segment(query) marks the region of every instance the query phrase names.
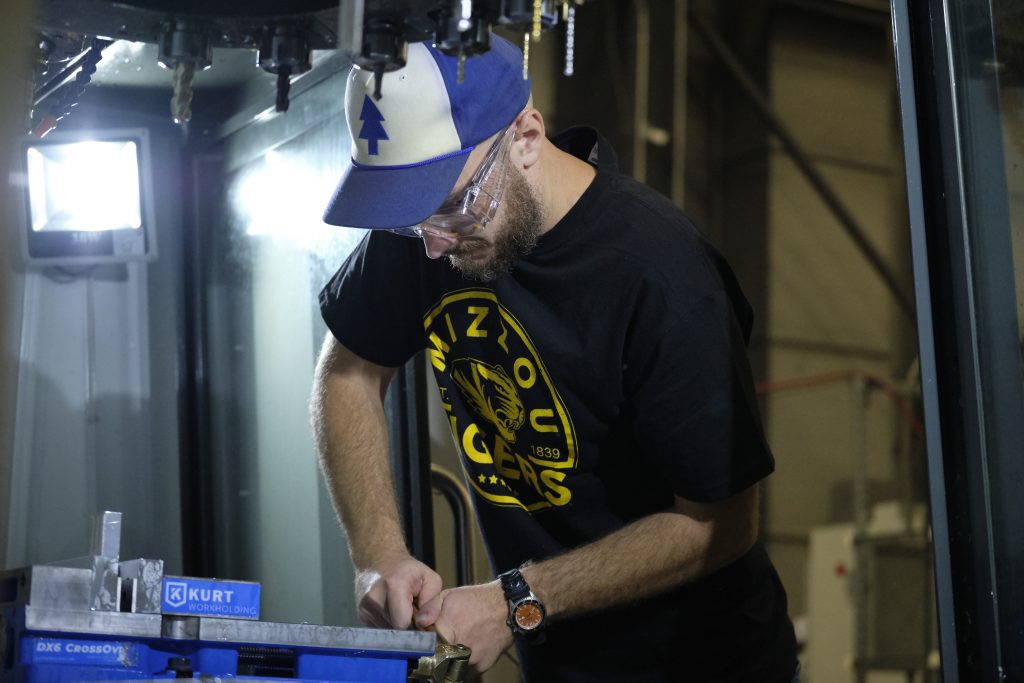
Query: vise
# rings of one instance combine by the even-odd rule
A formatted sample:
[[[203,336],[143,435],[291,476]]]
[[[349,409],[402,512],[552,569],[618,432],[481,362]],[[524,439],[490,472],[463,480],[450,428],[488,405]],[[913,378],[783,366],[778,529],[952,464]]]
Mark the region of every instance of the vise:
[[[105,512],[96,518],[91,555],[79,559],[0,572],[0,683],[68,683],[72,681],[147,681],[177,678],[198,678],[208,683],[219,683],[222,679],[276,681],[325,681],[369,683],[405,682],[411,678],[439,683],[463,681],[470,650],[441,641],[434,633],[410,631],[267,622],[259,619],[260,587],[258,583],[165,576],[162,560],[119,560],[121,513]]]

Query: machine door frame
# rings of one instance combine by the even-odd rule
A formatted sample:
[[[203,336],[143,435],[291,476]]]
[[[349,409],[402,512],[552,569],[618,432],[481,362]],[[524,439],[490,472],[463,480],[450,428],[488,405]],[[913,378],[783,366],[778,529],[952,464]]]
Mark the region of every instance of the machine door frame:
[[[1018,327],[1007,176],[1004,157],[999,71],[996,56],[996,22],[989,0],[892,0],[892,11],[903,129],[928,455],[943,680],[1020,680],[1024,655],[1013,643],[1013,614],[1022,615],[1021,590],[1012,586],[1013,568],[1019,563],[1012,540],[1021,538],[1024,498],[1011,489],[1024,473],[1019,451],[1024,441],[1024,384]]]

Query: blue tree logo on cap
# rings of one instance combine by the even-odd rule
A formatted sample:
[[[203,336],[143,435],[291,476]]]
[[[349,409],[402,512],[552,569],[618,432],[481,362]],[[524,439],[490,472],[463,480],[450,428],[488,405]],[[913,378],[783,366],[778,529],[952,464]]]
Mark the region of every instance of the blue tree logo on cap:
[[[368,141],[368,155],[379,155],[378,143],[382,140],[388,140],[389,138],[382,124],[385,120],[381,112],[368,95],[366,94],[359,118],[364,123],[357,137]]]

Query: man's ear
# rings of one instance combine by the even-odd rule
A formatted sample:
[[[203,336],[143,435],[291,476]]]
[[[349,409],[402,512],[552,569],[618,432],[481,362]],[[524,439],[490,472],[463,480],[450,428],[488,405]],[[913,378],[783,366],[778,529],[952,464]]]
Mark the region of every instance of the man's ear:
[[[543,117],[537,109],[529,107],[516,119],[515,141],[512,148],[512,162],[522,169],[525,170],[533,166],[539,160],[542,147],[545,140],[545,125]]]

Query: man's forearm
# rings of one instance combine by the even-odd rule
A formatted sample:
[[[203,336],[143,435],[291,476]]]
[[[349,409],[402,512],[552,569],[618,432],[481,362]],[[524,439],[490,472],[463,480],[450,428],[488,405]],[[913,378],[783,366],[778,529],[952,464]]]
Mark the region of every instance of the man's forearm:
[[[712,573],[742,556],[755,542],[757,531],[757,488],[753,487],[726,503],[727,508],[716,517],[682,514],[679,509],[658,513],[641,519],[602,539],[551,559],[526,567],[522,573],[533,590],[544,603],[552,619],[620,606],[653,596]]]
[[[376,557],[389,552],[405,552],[406,548],[394,495],[388,453],[388,438],[382,399],[386,378],[368,382],[364,376],[350,371],[351,354],[337,345],[327,345],[319,363],[311,403],[311,413],[321,467],[335,508],[347,535],[353,562],[360,569],[373,565]]]

